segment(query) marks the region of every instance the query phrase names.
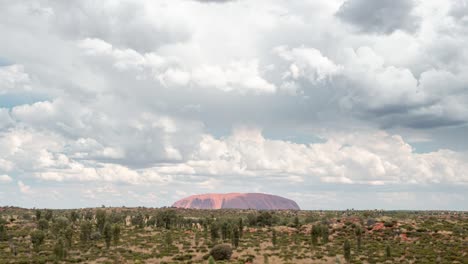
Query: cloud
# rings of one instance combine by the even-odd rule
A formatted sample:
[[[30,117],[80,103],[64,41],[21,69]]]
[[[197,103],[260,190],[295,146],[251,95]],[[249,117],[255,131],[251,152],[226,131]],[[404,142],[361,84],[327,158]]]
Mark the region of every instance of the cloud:
[[[238,1],[236,0],[195,0],[193,1],[197,1],[201,3],[225,3],[234,1]]]
[[[28,194],[31,193],[31,187],[25,184],[21,181],[19,181],[17,182],[20,192],[24,194]]]
[[[452,8],[451,6],[450,14],[458,20],[465,24],[468,23],[468,3],[465,1],[467,0],[454,0],[452,3]]]
[[[307,204],[310,193],[316,193],[335,208],[354,204],[392,207],[386,201],[399,194],[416,207],[426,208],[418,201],[446,196],[438,205],[447,208],[462,208],[466,181],[468,117],[468,59],[464,1],[366,1],[362,0],[296,1],[233,1],[209,4],[195,1],[82,1],[74,3],[39,1],[0,2],[0,29],[2,33],[0,67],[0,173],[29,185],[35,194],[16,198],[17,185],[4,184],[2,202],[24,206],[82,207],[99,204],[100,199],[116,205],[169,205],[176,192],[190,194],[209,191],[258,191],[280,194],[293,193]],[[80,190],[103,192],[91,199]],[[126,201],[116,193],[129,196]],[[379,197],[373,204],[370,197]]]
[[[6,175],[0,175],[0,182],[5,183],[13,182],[11,181],[13,180],[10,176]]]
[[[122,50],[114,48],[110,44],[98,39],[85,39],[79,42],[78,46],[84,50],[86,55],[93,56],[102,56],[106,58],[110,58],[113,67],[120,71],[134,71],[139,79],[153,79],[165,87],[195,86],[201,89],[210,88],[217,89],[228,92],[235,91],[243,94],[251,92],[254,93],[271,93],[275,92],[276,87],[261,77],[259,70],[258,62],[254,60],[250,61],[234,61],[226,65],[201,65],[189,70],[175,60],[163,57],[155,53],[150,53],[142,54],[130,49]]]
[[[413,10],[415,3],[411,0],[382,0],[378,1],[368,0],[347,0],[342,5],[338,11],[337,16],[344,21],[356,26],[359,30],[368,33],[377,33],[390,34],[397,30],[406,30],[412,32],[416,31],[419,26],[419,19],[413,14]]]
[[[342,66],[337,65],[327,57],[323,56],[319,50],[312,48],[308,48],[302,47],[290,49],[283,46],[278,46],[273,51],[286,61],[291,62],[288,72],[284,74],[283,78],[291,77],[289,78],[296,79],[303,77],[308,78],[312,82],[324,80],[338,74],[342,68]]]
[[[207,136],[200,144],[200,148],[188,163],[198,174],[219,175],[243,175],[247,177],[276,177],[280,180],[288,181],[288,175],[298,176],[299,182],[317,179],[326,183],[360,184],[373,185],[396,184],[423,184],[438,183],[467,184],[468,177],[464,171],[466,167],[466,161],[463,155],[448,150],[444,150],[423,154],[414,153],[413,149],[400,136],[388,134],[384,132],[368,133],[359,133],[344,135],[339,134],[331,137],[324,143],[306,145],[293,143],[285,141],[265,139],[258,130],[241,130],[236,132],[228,138],[220,140]]]
[[[427,128],[462,124],[468,121],[467,110],[465,106],[466,98],[466,87],[463,83],[467,76],[455,74],[449,71],[432,69],[422,72],[418,79],[410,69],[385,65],[385,60],[368,47],[361,47],[356,50],[347,50],[348,58],[344,68],[343,74],[346,79],[346,95],[341,98],[340,103],[342,107],[364,113],[365,118],[373,117],[385,127],[399,125],[417,128]]]
[[[102,39],[117,46],[124,48],[128,48],[142,52],[149,52],[157,49],[162,45],[184,41],[190,38],[189,25],[175,18],[175,14],[171,15],[172,11],[165,6],[162,2],[153,7],[142,1],[138,3],[128,2],[123,2],[119,4],[105,1],[96,6],[92,1],[84,1],[68,4],[60,3],[60,1],[52,1],[51,9],[53,14],[49,19],[51,26],[56,27],[59,33],[71,39],[94,38]],[[78,22],[80,26],[76,26]]]
[[[30,78],[28,74],[24,72],[24,67],[21,65],[11,65],[9,66],[0,66],[0,95],[11,93],[17,93],[27,91],[29,91],[33,88],[29,85],[30,83]]]
[[[260,75],[258,67],[258,62],[254,61],[250,61],[248,62],[234,62],[225,67],[203,65],[193,71],[193,79],[196,84],[201,87],[214,88],[220,89],[224,91],[237,91],[243,94],[248,92],[259,93],[274,93],[276,89],[276,86],[263,79]]]
[[[206,134],[188,160],[181,164],[133,169],[121,165],[79,161],[63,157],[60,162],[64,165],[58,166],[58,160],[48,163],[48,159],[42,158],[40,165],[48,170],[34,174],[40,179],[50,181],[85,181],[120,182],[139,184],[150,182],[164,184],[177,182],[180,175],[201,177],[200,186],[205,187],[218,185],[232,177],[244,177],[261,181],[271,178],[290,184],[320,182],[324,183],[373,185],[454,184],[468,184],[466,156],[449,150],[443,150],[422,154],[415,153],[411,146],[398,135],[391,135],[384,132],[343,134],[339,133],[328,138],[325,142],[306,145],[279,140],[266,139],[258,129],[239,128],[228,138],[218,139]],[[52,157],[60,157],[53,153],[48,153]],[[218,175],[225,175],[222,180]]]

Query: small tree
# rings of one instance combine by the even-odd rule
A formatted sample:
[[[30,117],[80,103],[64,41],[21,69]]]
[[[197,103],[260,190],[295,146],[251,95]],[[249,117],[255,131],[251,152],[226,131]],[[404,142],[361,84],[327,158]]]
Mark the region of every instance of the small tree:
[[[263,211],[257,216],[256,220],[256,224],[259,226],[271,226],[273,223],[273,217],[271,213],[267,211]]]
[[[66,244],[67,247],[71,248],[72,247],[73,239],[72,241],[73,237],[73,229],[70,227],[68,227],[64,232],[64,236]]]
[[[228,223],[226,222],[224,222],[221,227],[221,239],[224,241],[226,241],[228,237]]]
[[[41,211],[39,210],[37,210],[35,211],[36,221],[39,221],[41,218]]]
[[[219,240],[219,228],[217,224],[216,223],[212,223],[210,227],[210,229],[211,239],[213,243],[217,241],[218,238]]]
[[[272,241],[273,247],[276,247],[277,243],[277,234],[275,229],[273,229],[272,232]]]
[[[112,227],[112,233],[114,244],[115,245],[117,245],[118,244],[120,240],[120,236],[121,230],[120,225],[116,224],[115,223]]]
[[[386,258],[389,259],[391,258],[391,248],[389,244],[387,244],[386,247],[385,251],[386,249]]]
[[[139,213],[131,219],[131,221],[132,225],[139,228],[143,228],[144,226],[144,219],[142,214],[140,213]]]
[[[110,224],[108,223],[107,222],[104,226],[103,231],[103,236],[106,244],[106,248],[109,249],[111,241],[112,241],[112,228]]]
[[[43,243],[45,238],[45,235],[43,231],[39,230],[36,230],[31,233],[31,241],[33,245],[34,250],[37,252],[39,251],[40,247]]]
[[[6,241],[7,239],[7,233],[5,225],[1,220],[2,220],[4,219],[0,219],[0,237],[0,241]]]
[[[90,240],[92,231],[92,225],[89,221],[85,221],[81,223],[80,228],[80,239],[82,243],[85,243]]]
[[[51,210],[46,210],[45,212],[45,216],[44,216],[47,221],[50,221],[53,217],[53,211]]]
[[[78,213],[74,210],[70,212],[70,217],[69,217],[71,222],[74,222],[72,223],[76,222],[76,221],[79,217]]]
[[[239,218],[239,230],[240,234],[239,232],[239,237],[242,238],[243,234],[244,225],[243,222],[243,218]]]
[[[172,246],[173,242],[172,236],[172,232],[168,230],[165,234],[165,239],[166,247],[169,248]]]
[[[302,227],[301,226],[298,216],[295,216],[294,221],[294,227],[298,228]]]
[[[91,210],[87,210],[85,214],[84,215],[85,220],[88,220],[89,221],[93,219],[93,212]]]
[[[357,245],[357,250],[359,251],[361,250],[362,238],[362,231],[361,227],[357,226],[355,231],[356,235]]]
[[[236,225],[233,229],[232,242],[233,247],[236,248],[238,247],[240,238],[240,232],[238,227]]]
[[[329,242],[329,232],[328,225],[323,225],[321,229],[322,241],[323,244],[325,244]]]
[[[318,225],[314,225],[313,227],[312,225],[311,234],[311,244],[315,246],[318,244],[318,239],[320,235],[321,231],[320,227]]]
[[[48,229],[49,227],[49,222],[45,219],[41,219],[37,222],[37,226],[39,230],[44,231]]]
[[[61,238],[59,238],[56,243],[54,247],[54,253],[56,257],[58,260],[62,260],[66,258],[67,254],[67,252],[64,240]]]
[[[52,228],[53,232],[56,237],[63,235],[63,234],[68,226],[69,224],[69,222],[67,218],[65,217],[59,217],[54,220]]]
[[[351,258],[351,246],[349,240],[346,239],[344,243],[344,257],[347,263],[349,263]]]
[[[96,212],[96,223],[98,231],[102,234],[104,227],[106,223],[106,212],[104,210],[100,209],[99,208]]]

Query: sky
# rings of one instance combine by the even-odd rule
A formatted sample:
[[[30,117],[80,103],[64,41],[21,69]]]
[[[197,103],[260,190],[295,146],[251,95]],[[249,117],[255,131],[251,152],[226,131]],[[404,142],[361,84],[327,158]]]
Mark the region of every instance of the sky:
[[[311,0],[295,1],[273,0],[236,0],[230,1],[198,0],[120,1],[0,0],[0,204],[34,208],[74,208],[102,206],[167,206],[188,195],[204,193],[259,192],[279,195],[295,200],[302,209],[367,209],[468,210],[468,0]]]

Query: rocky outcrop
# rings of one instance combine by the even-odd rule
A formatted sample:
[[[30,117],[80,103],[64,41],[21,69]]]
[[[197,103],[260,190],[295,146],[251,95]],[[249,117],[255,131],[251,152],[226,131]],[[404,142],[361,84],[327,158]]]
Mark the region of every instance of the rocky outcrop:
[[[279,196],[259,193],[229,193],[227,194],[208,194],[194,195],[180,200],[174,203],[173,207],[183,208],[206,209],[246,209],[269,210],[300,210],[300,209],[296,202]]]

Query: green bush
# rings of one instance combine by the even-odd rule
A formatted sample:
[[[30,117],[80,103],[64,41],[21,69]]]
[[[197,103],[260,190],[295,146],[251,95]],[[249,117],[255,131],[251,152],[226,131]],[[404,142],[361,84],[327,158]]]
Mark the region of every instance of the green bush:
[[[230,245],[228,244],[220,244],[215,246],[211,249],[210,254],[215,260],[228,260],[231,258],[232,254],[232,249]]]

